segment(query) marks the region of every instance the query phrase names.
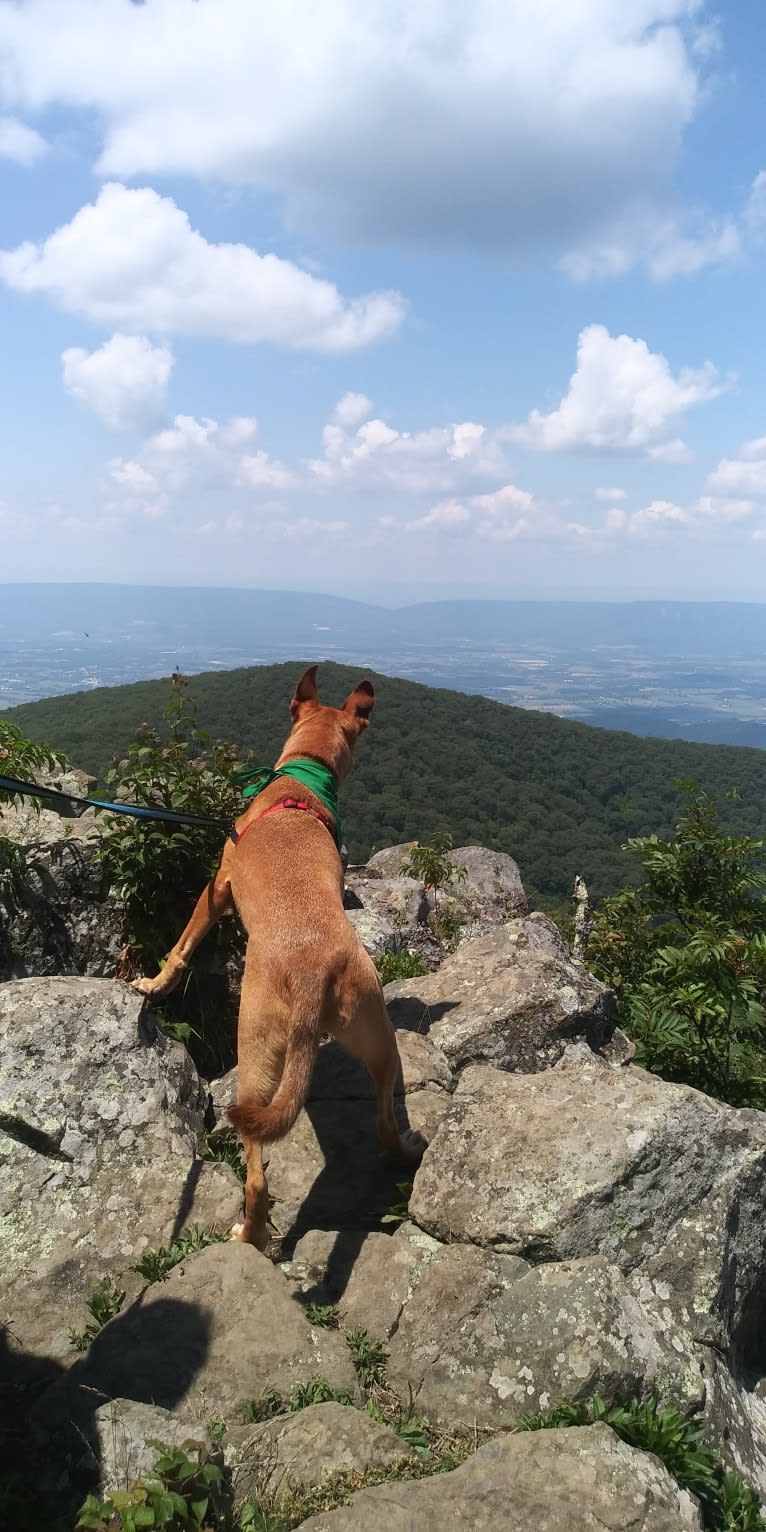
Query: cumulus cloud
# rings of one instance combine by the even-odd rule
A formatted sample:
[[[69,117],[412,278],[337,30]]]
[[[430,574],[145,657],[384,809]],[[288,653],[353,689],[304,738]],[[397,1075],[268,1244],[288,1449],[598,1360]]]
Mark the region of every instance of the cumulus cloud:
[[[432,529],[451,532],[462,531],[471,520],[471,513],[467,507],[455,500],[448,500],[436,504],[429,512],[407,524],[408,530],[414,532],[427,531]]]
[[[107,473],[111,493],[119,496],[110,502],[109,508],[131,514],[153,515],[164,514],[177,498],[193,487],[196,495],[241,493],[247,506],[253,503],[253,491],[279,491],[291,488],[297,481],[295,475],[280,462],[263,451],[243,452],[257,434],[257,422],[249,417],[234,417],[226,422],[177,414],[171,424],[147,438],[135,459],[115,458],[108,464]]]
[[[7,159],[25,168],[29,168],[38,162],[47,152],[47,143],[40,133],[14,117],[0,115],[0,159]]]
[[[744,520],[751,515],[754,507],[751,501],[716,495],[703,495],[688,505],[681,505],[662,499],[654,500],[627,518],[625,525],[630,533],[643,536],[672,527],[685,527],[697,530],[711,530]]]
[[[339,402],[323,432],[324,456],[309,460],[308,468],[315,481],[326,486],[356,483],[413,493],[449,493],[459,484],[503,470],[504,462],[503,450],[496,437],[481,424],[465,422],[427,429],[419,432],[398,431],[379,418],[363,418],[373,409],[370,401],[360,395],[346,395]],[[361,418],[363,422],[354,428],[355,421]]]
[[[0,82],[18,111],[61,105],[85,111],[103,128],[99,171],[118,177],[181,174],[260,186],[282,197],[293,226],[424,244],[458,244],[516,252],[574,247],[625,211],[665,200],[686,128],[697,109],[708,25],[699,0],[640,0],[610,5],[601,0],[542,0],[536,8],[478,0],[468,8],[443,0],[404,9],[378,0],[262,6],[247,0],[147,0],[141,5],[113,0],[27,0],[0,8]]]
[[[146,430],[162,417],[165,395],[173,364],[173,355],[167,347],[153,345],[144,336],[129,336],[119,333],[91,354],[80,348],[69,348],[61,354],[64,388],[77,403],[98,415],[110,429],[127,429]]]
[[[560,406],[546,415],[534,409],[523,424],[509,428],[509,438],[541,451],[607,451],[660,454],[677,459],[682,444],[670,434],[689,408],[716,398],[726,386],[710,361],[698,369],[686,368],[674,377],[664,356],[651,352],[644,340],[624,335],[612,336],[604,326],[594,323],[579,333],[576,368]]]
[[[289,261],[272,254],[261,255],[245,244],[212,244],[192,228],[187,215],[172,201],[149,188],[133,189],[112,182],[103,187],[95,203],[83,206],[70,222],[39,243],[26,242],[13,250],[0,252],[0,279],[17,292],[44,295],[64,311],[126,330],[216,338],[241,343],[269,342],[328,353],[343,353],[391,335],[403,320],[404,304],[396,293],[376,293],[352,300],[344,299],[332,283],[311,275]]]
[[[738,457],[722,460],[708,477],[708,488],[716,494],[751,497],[766,499],[766,436],[744,444]]]

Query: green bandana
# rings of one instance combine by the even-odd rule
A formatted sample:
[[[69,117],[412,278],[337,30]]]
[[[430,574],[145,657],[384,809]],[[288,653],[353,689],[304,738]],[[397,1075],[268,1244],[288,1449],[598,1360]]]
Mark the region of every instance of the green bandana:
[[[343,843],[343,831],[338,806],[337,787],[334,776],[328,767],[310,758],[294,758],[279,768],[257,767],[243,769],[234,774],[233,780],[241,787],[242,795],[247,800],[258,795],[273,782],[283,777],[299,781],[319,798],[334,818],[338,845]]]

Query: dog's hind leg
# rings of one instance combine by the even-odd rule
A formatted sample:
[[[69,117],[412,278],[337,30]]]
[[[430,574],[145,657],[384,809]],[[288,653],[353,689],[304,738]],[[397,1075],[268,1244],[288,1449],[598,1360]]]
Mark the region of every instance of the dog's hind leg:
[[[395,1157],[411,1162],[418,1162],[424,1151],[427,1142],[416,1129],[400,1130],[395,1115],[394,1098],[401,1065],[395,1034],[375,970],[362,990],[354,1019],[343,1028],[333,1029],[333,1034],[345,1049],[364,1063],[372,1076],[377,1093],[377,1135],[384,1149]]]
[[[227,845],[220,868],[201,895],[190,919],[180,938],[168,955],[160,973],[154,978],[139,977],[131,985],[144,995],[153,1003],[163,999],[177,987],[197,946],[222,917],[233,908],[229,871],[229,849]]]

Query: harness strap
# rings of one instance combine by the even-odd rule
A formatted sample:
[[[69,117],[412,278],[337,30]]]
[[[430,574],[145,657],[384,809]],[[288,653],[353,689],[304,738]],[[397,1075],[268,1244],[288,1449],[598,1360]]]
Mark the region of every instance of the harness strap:
[[[308,802],[291,798],[286,798],[277,803],[270,806],[246,825],[240,833],[233,827],[229,835],[237,847],[250,830],[263,818],[272,813],[285,809],[294,809],[310,813],[315,818],[329,831],[337,847],[338,839],[335,825]]]

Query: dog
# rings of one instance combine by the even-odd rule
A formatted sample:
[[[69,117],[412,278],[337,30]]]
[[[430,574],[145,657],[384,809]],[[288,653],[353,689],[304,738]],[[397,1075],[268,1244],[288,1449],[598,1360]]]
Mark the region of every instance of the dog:
[[[233,1228],[231,1237],[266,1248],[268,1195],[262,1160],[262,1147],[287,1135],[305,1103],[321,1036],[328,1033],[368,1067],[377,1092],[377,1135],[385,1151],[407,1162],[419,1161],[426,1143],[416,1130],[400,1132],[394,1112],[394,1093],[400,1066],[398,1048],[377,972],[347,917],[343,906],[343,872],[333,817],[320,797],[287,773],[270,782],[236,821],[233,839],[227,841],[219,869],[200,898],[190,921],[157,977],[134,979],[132,986],[156,1003],[177,986],[197,945],[223,915],[235,906],[248,936],[238,1024],[238,1101],[228,1114],[242,1142],[247,1167],[244,1221]],[[334,785],[340,785],[350,773],[356,741],[369,724],[375,701],[373,683],[362,679],[339,709],[320,704],[314,664],[300,677],[290,704],[292,727],[274,770],[306,758],[329,769]]]

